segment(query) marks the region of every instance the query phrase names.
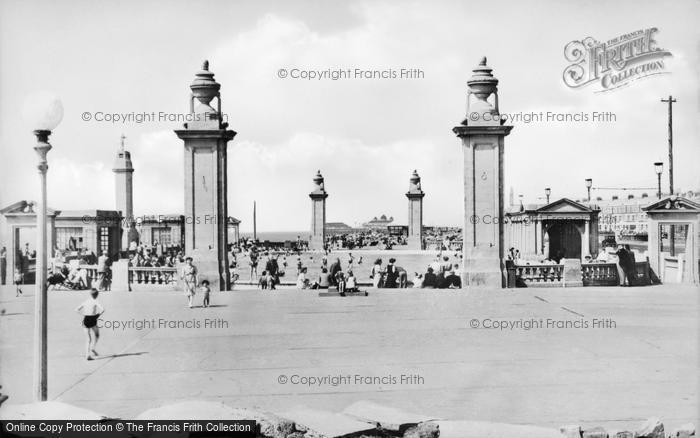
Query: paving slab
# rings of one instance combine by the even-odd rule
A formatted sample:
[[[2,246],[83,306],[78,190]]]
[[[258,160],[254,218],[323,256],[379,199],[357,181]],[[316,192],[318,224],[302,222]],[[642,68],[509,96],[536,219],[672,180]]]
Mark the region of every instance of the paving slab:
[[[556,429],[565,424],[633,431],[650,416],[660,416],[669,430],[688,422],[698,423],[698,288],[663,285],[643,288],[598,288],[491,290],[377,290],[360,300],[319,298],[316,291],[244,291],[211,293],[213,307],[188,309],[181,292],[135,292],[115,291],[99,295],[107,310],[102,320],[128,322],[160,320],[201,323],[199,327],[149,327],[103,328],[96,361],[84,361],[84,333],[74,309],[86,296],[80,292],[51,292],[49,299],[49,398],[111,416],[131,419],[148,409],[189,400],[201,400],[267,412],[285,412],[301,406],[338,413],[362,399],[402,411],[420,413],[447,420],[466,420],[531,425]],[[33,295],[16,298],[11,288],[0,288],[0,384],[11,406],[31,402],[33,314]],[[613,318],[616,328],[485,328],[486,321],[509,322],[552,320],[573,323],[594,318]],[[225,323],[204,328],[205,320]]]

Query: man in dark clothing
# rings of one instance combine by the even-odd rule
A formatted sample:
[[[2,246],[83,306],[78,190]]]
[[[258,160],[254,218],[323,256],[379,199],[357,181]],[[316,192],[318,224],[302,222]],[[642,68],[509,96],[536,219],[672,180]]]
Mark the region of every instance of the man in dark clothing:
[[[427,272],[424,276],[422,287],[423,288],[433,289],[437,287],[437,279],[436,275],[435,275],[432,267],[428,267]]]
[[[279,283],[279,277],[278,275],[279,271],[279,267],[277,261],[277,260],[274,256],[270,256],[266,264],[265,270],[267,271],[269,275],[271,275],[275,284]]]
[[[452,289],[457,288],[461,288],[461,281],[460,277],[456,275],[454,270],[452,270],[447,277],[445,277],[442,288],[447,288]]]
[[[618,264],[621,269],[617,272],[622,275],[620,275],[620,286],[628,286],[631,284],[630,280],[632,276],[632,272],[634,267],[633,263],[634,263],[629,251],[623,246],[619,244],[618,251],[615,253],[618,257]]]
[[[399,272],[397,268],[394,264],[396,260],[393,258],[391,258],[386,268],[385,282],[384,287],[387,288],[396,288],[397,280],[399,276]]]

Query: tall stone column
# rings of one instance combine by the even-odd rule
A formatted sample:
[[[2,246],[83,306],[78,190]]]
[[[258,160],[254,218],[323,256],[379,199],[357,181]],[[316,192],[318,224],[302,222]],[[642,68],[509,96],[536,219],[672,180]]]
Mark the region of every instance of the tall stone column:
[[[407,241],[408,249],[423,249],[423,232],[422,228],[423,220],[423,209],[422,202],[425,195],[421,188],[421,178],[415,169],[410,179],[409,191],[405,194],[408,199],[408,236]]]
[[[505,287],[506,283],[503,261],[504,253],[504,229],[503,225],[504,209],[503,167],[504,137],[510,133],[512,126],[504,126],[499,112],[497,86],[498,80],[491,74],[492,69],[486,65],[486,57],[480,63],[473,71],[473,76],[468,80],[467,115],[460,125],[453,128],[453,132],[462,140],[464,155],[464,202],[463,253],[464,259],[463,282],[464,286],[484,286],[498,288]],[[486,99],[494,95],[493,104]],[[475,102],[471,102],[471,96],[475,97]]]
[[[586,256],[591,255],[590,248],[591,247],[590,242],[590,221],[586,218],[584,226],[584,232],[582,236],[581,254],[582,260]]]
[[[237,133],[228,129],[228,123],[223,122],[221,110],[220,84],[215,81],[209,69],[208,61],[204,61],[201,71],[197,72],[191,85],[192,95],[190,99],[190,121],[184,124],[184,129],[174,131],[184,141],[185,155],[184,163],[185,171],[185,255],[193,258],[193,264],[198,268],[200,280],[207,279],[213,290],[230,290],[230,280],[228,271],[227,202],[227,144]],[[215,96],[219,107],[215,109],[209,105]],[[195,98],[199,104],[194,108]]]
[[[312,207],[311,236],[310,234],[309,248],[313,250],[323,250],[325,242],[326,207],[326,198],[329,196],[325,190],[324,179],[319,170],[313,180],[314,184],[314,190],[308,195],[311,199]]]
[[[131,159],[130,152],[125,149],[124,141],[126,137],[122,134],[121,139],[121,145],[114,162],[113,171],[115,175],[115,187],[116,209],[121,212],[122,217],[121,230],[122,233],[120,247],[122,251],[128,250],[131,241],[138,243],[139,237],[133,212],[133,174],[134,170]]]

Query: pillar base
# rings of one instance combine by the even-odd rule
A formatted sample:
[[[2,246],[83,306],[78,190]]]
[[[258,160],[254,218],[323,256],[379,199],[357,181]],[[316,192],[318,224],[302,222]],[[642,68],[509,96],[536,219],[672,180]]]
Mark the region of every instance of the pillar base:
[[[324,239],[321,237],[312,237],[309,241],[309,248],[310,250],[319,251],[323,251],[324,249]]]
[[[563,279],[563,287],[583,287],[582,276],[582,267],[580,259],[563,259],[562,261],[564,266]]]
[[[505,274],[501,260],[496,251],[490,249],[488,250],[472,250],[464,256],[462,279],[463,287],[479,287],[499,289],[505,287]]]
[[[197,268],[199,280],[198,288],[203,280],[208,280],[210,289],[213,291],[222,291],[226,290],[226,284],[225,279],[221,277],[218,259],[214,252],[201,252],[195,251],[191,254],[193,265]]]
[[[422,250],[422,239],[417,236],[409,236],[407,239],[406,249],[417,250]]]
[[[130,291],[130,288],[128,276],[128,265],[129,261],[126,259],[121,259],[112,264],[112,279],[111,290],[116,291]]]

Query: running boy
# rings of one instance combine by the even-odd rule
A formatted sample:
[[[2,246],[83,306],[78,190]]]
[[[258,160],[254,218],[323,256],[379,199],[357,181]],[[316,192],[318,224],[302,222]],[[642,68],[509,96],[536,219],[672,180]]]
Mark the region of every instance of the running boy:
[[[99,337],[99,329],[96,322],[105,310],[101,304],[97,300],[99,292],[93,288],[90,293],[91,297],[86,300],[76,308],[77,312],[83,315],[83,326],[85,329],[87,345],[86,346],[86,360],[94,360],[93,355],[97,357],[96,347]]]

